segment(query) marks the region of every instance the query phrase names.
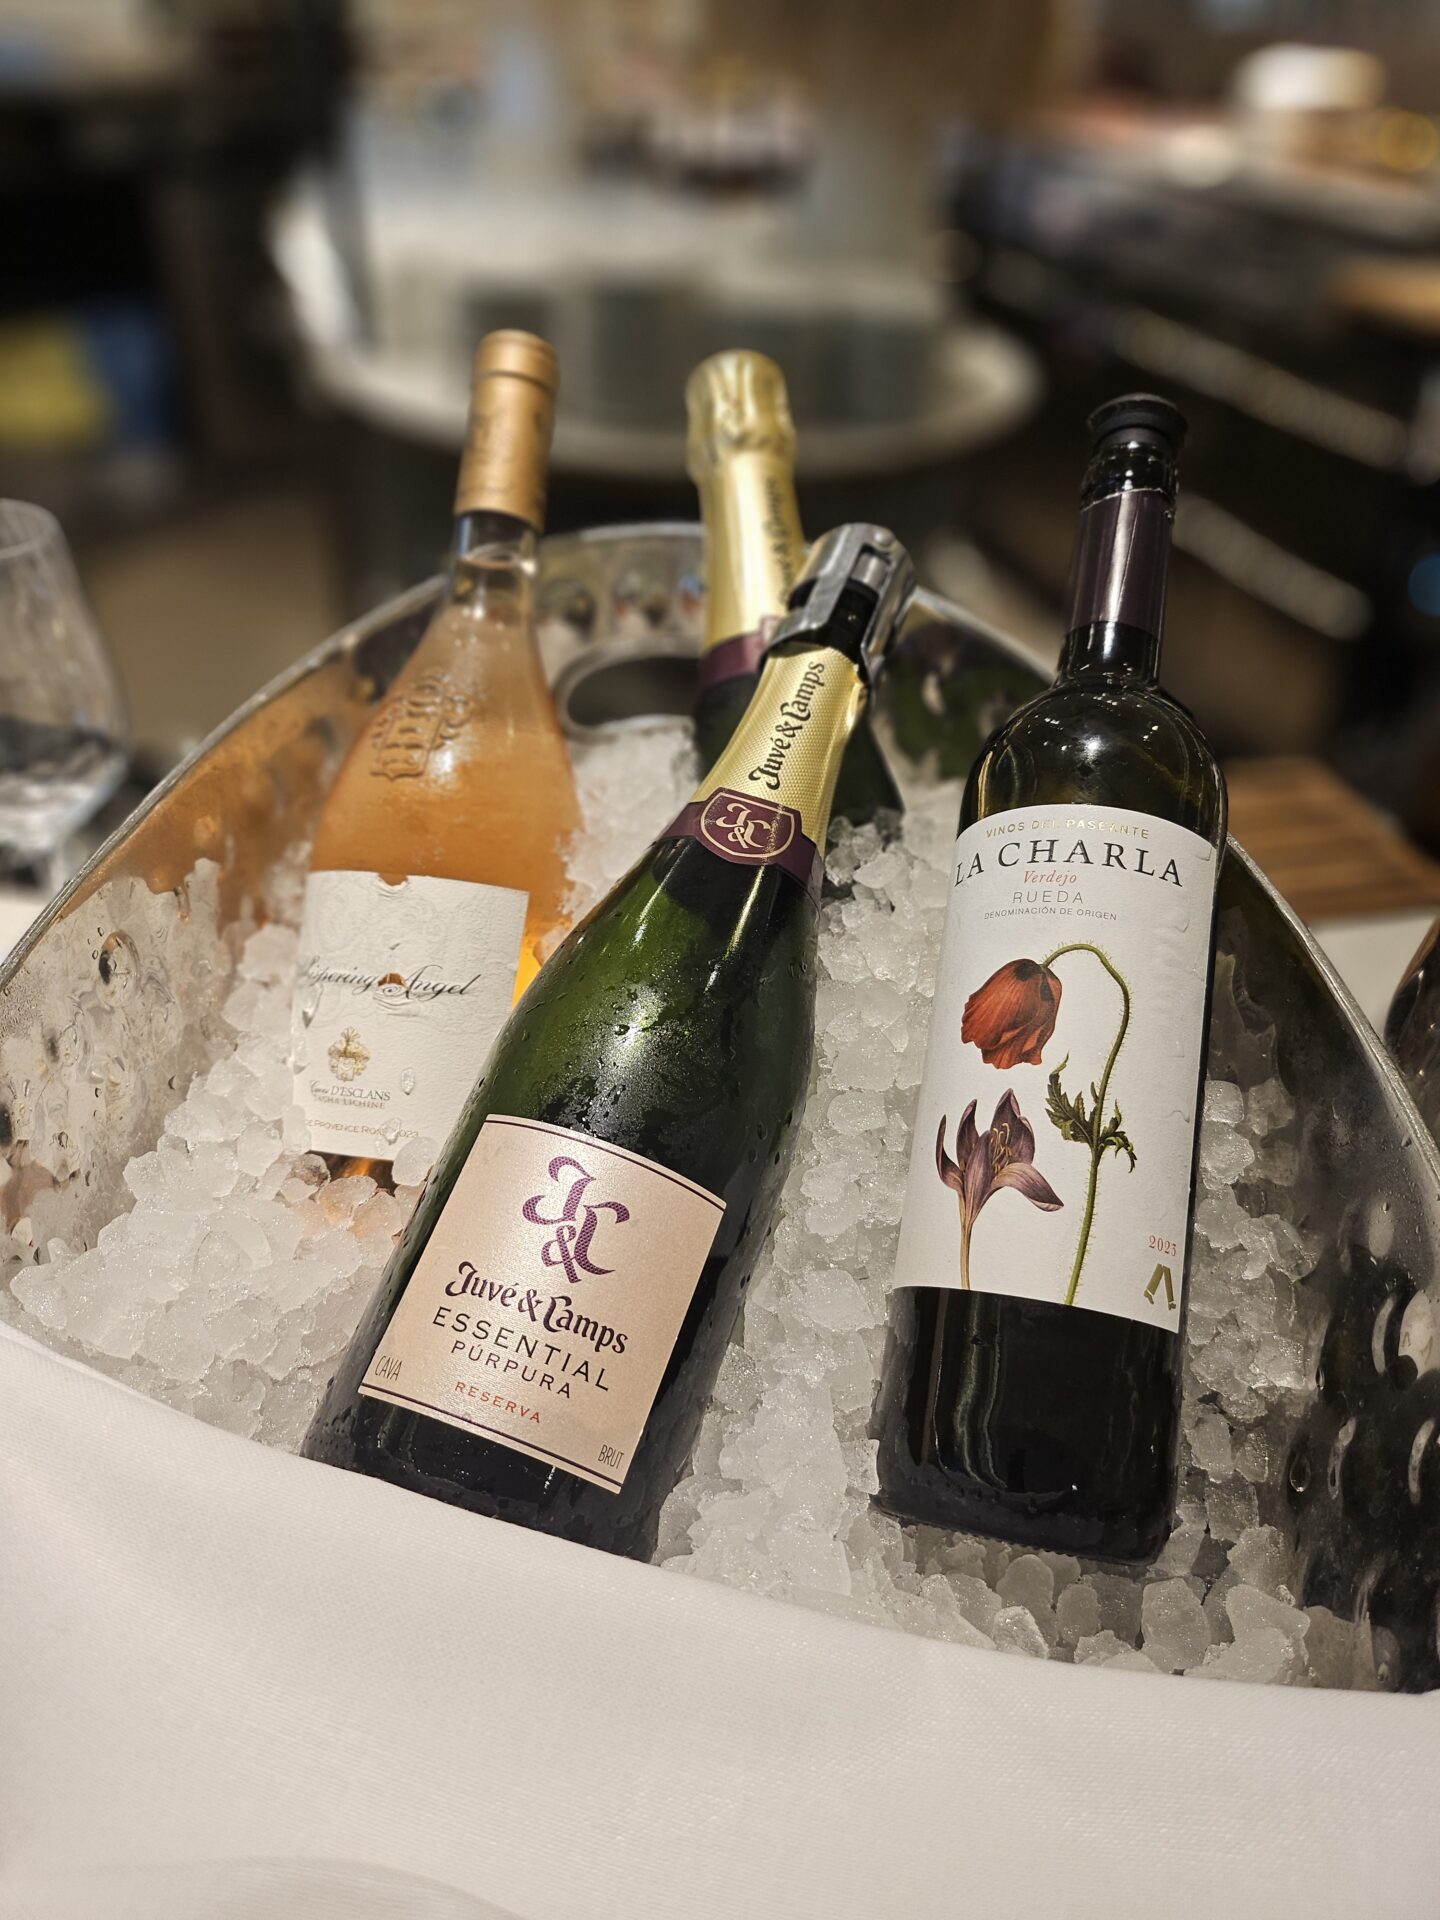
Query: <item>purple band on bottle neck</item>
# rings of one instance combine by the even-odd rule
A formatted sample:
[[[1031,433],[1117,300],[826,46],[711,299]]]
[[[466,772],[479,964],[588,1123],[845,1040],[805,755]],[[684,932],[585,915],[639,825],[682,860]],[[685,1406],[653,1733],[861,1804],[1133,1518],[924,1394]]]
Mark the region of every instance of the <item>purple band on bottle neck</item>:
[[[1125,624],[1158,636],[1162,627],[1172,511],[1166,496],[1156,489],[1134,489],[1106,496],[1081,510],[1071,581],[1071,615],[1067,632],[1102,623]]]
[[[746,867],[777,866],[799,882],[813,898],[819,899],[824,860],[814,841],[805,834],[799,810],[721,787],[703,800],[689,802],[660,837],[665,838],[691,838],[728,863]]]
[[[698,671],[698,684],[701,691],[735,678],[758,675],[770,639],[779,622],[777,617],[766,617],[755,631],[739,635],[709,648],[701,655]]]

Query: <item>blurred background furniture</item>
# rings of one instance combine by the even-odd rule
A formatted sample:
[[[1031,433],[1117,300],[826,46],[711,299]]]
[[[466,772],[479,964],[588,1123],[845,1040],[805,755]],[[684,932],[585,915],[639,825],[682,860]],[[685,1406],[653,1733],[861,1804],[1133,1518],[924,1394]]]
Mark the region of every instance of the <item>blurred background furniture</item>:
[[[319,634],[434,568],[443,545],[470,344],[491,325],[536,326],[556,339],[564,365],[551,526],[694,513],[683,469],[681,385],[691,363],[722,343],[757,346],[783,361],[801,430],[801,507],[812,530],[857,515],[891,523],[916,550],[923,577],[1052,658],[1058,642],[1084,414],[1124,385],[1172,392],[1192,418],[1170,606],[1166,677],[1230,757],[1282,765],[1237,773],[1237,822],[1260,793],[1271,823],[1324,768],[1383,830],[1417,897],[1391,910],[1349,895],[1348,920],[1423,913],[1440,835],[1440,45],[1426,9],[1394,0],[1175,0],[979,0],[877,9],[856,1],[533,0],[0,0],[0,147],[9,270],[0,304],[0,490],[59,512],[130,692],[138,748],[126,801]]]

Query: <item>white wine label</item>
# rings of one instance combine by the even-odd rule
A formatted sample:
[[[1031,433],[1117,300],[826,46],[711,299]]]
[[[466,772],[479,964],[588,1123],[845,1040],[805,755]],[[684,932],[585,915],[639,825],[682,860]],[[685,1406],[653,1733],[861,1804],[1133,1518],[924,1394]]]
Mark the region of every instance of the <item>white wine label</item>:
[[[418,875],[393,884],[372,871],[312,871],[307,880],[292,1017],[296,1101],[306,1116],[312,1150],[390,1159],[405,1140],[418,1135],[441,1144],[450,1133],[512,1003],[529,896],[520,890]]]
[[[364,1377],[359,1392],[469,1430],[613,1492],[622,1487],[725,1209],[721,1199],[659,1164],[579,1132],[526,1119],[493,1115],[486,1118]]]
[[[1047,806],[999,812],[959,835],[893,1286],[984,1291],[1071,1305],[1175,1330],[1180,1320],[1217,871],[1216,849],[1196,833],[1136,810]]]

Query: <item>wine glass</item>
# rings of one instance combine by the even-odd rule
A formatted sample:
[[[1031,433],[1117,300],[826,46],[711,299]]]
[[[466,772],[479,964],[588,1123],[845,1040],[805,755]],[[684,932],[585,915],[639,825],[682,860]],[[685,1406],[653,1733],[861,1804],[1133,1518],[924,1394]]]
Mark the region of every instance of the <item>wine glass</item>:
[[[54,889],[63,877],[58,856],[67,837],[92,816],[119,785],[127,766],[129,727],[124,699],[111,657],[83,592],[63,533],[52,513],[32,504],[0,499],[0,868],[35,867]]]

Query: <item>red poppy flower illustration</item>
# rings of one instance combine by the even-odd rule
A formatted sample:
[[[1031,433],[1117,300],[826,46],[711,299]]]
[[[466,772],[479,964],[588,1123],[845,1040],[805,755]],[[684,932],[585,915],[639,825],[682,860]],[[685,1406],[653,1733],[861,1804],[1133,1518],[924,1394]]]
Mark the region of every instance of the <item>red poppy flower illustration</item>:
[[[979,1046],[984,1063],[1006,1071],[1020,1064],[1036,1065],[1055,1030],[1063,986],[1053,963],[1071,954],[1090,954],[1121,992],[1121,1019],[1098,1083],[1091,1082],[1089,1107],[1083,1092],[1069,1093],[1060,1079],[1069,1064],[1069,1055],[1049,1072],[1046,1115],[1065,1141],[1084,1145],[1090,1158],[1085,1209],[1065,1299],[1067,1306],[1076,1300],[1094,1218],[1101,1164],[1105,1154],[1125,1155],[1133,1172],[1137,1151],[1125,1131],[1120,1108],[1109,1100],[1112,1076],[1129,1027],[1132,1005],[1129,984],[1101,948],[1084,940],[1058,946],[1041,963],[1023,957],[1003,964],[968,998],[962,1014],[961,1040]],[[1014,1116],[1029,1138],[1024,1162],[1033,1161],[1033,1135],[1015,1107]],[[973,1128],[974,1102],[960,1128]],[[952,1184],[942,1164],[941,1178]],[[962,1222],[965,1217],[965,1199],[962,1193]]]
[[[1021,1112],[1013,1094],[1008,1088],[998,1103],[990,1127],[980,1134],[975,1127],[976,1102],[970,1101],[956,1130],[954,1159],[945,1150],[945,1135],[948,1117],[943,1115],[936,1138],[936,1161],[939,1178],[958,1195],[961,1221],[961,1286],[970,1290],[970,1241],[979,1213],[994,1194],[1005,1188],[1016,1190],[1042,1211],[1057,1211],[1064,1203],[1034,1165],[1035,1133]]]
[[[1023,958],[1004,964],[968,997],[962,1014],[961,1039],[979,1046],[984,1063],[1006,1071],[1020,1064],[1040,1064],[1042,1049],[1054,1033],[1062,992],[1062,982],[1048,965]]]

